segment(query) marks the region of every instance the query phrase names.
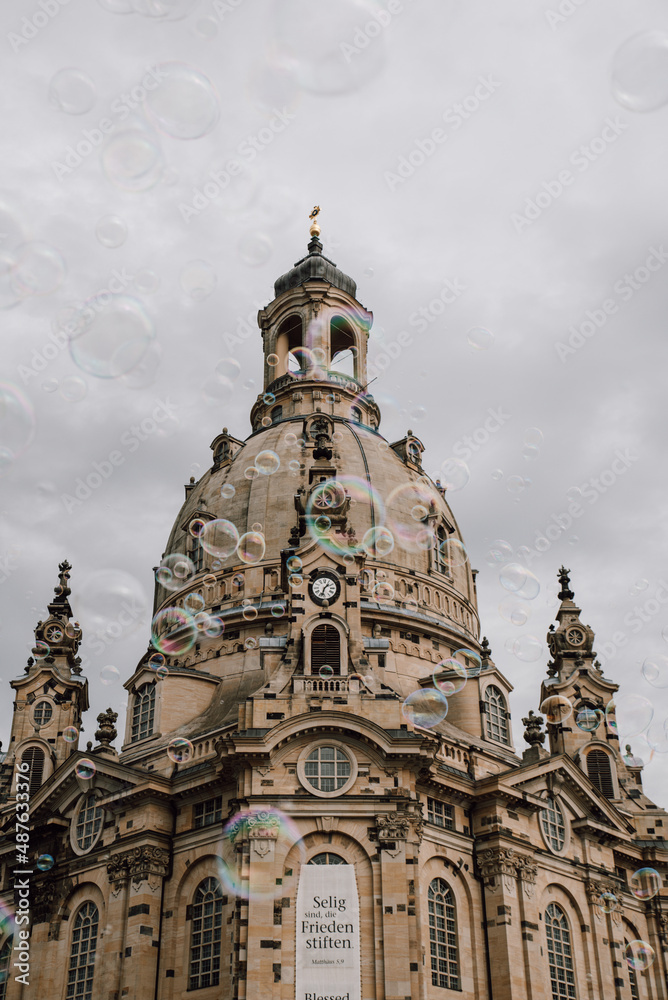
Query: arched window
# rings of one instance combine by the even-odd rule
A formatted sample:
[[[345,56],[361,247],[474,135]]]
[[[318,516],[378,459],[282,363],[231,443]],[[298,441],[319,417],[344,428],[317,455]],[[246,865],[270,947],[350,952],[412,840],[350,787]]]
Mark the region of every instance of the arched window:
[[[135,741],[148,736],[152,734],[153,730],[155,710],[155,682],[149,682],[138,688],[134,699],[131,736],[131,741]]]
[[[300,371],[305,367],[301,349],[303,345],[303,326],[301,317],[295,314],[286,318],[281,324],[278,331],[276,341],[276,353],[278,357],[278,365],[274,366],[274,372],[276,377],[283,375],[288,371]]]
[[[11,956],[13,944],[13,937],[9,937],[4,943],[0,952],[0,1000],[5,1000],[6,994],[9,971],[9,964]]]
[[[43,774],[45,759],[44,751],[39,747],[29,747],[22,753],[22,763],[28,765],[29,769],[29,793],[31,796],[37,793],[42,783]]]
[[[67,1000],[92,1000],[95,957],[99,917],[98,909],[93,902],[87,902],[79,910],[74,921],[71,947],[66,996]]]
[[[547,798],[546,807],[541,810],[540,819],[543,832],[546,841],[556,853],[563,850],[565,844],[566,834],[566,826],[563,813],[559,804],[554,798]]]
[[[458,967],[458,952],[456,918],[454,899],[451,889],[443,879],[437,878],[430,883],[428,893],[429,927],[431,962],[432,985],[455,990],[460,990],[460,981]]]
[[[351,766],[350,761],[346,754],[337,747],[325,746],[319,746],[306,758],[304,772],[307,781],[315,788],[324,792],[332,792],[341,788],[347,783],[351,773]]]
[[[96,798],[94,794],[89,794],[82,802],[76,821],[76,839],[77,845],[81,851],[87,851],[96,842],[102,823],[104,810],[96,804]]]
[[[48,724],[52,717],[52,706],[50,702],[45,700],[41,700],[35,706],[33,712],[34,721],[36,726],[41,727]]]
[[[330,369],[346,374],[357,377],[357,358],[358,352],[355,343],[355,336],[350,324],[342,317],[336,316],[331,319],[330,328],[331,358]]]
[[[606,798],[614,798],[614,789],[609,756],[603,750],[597,749],[589,750],[586,760],[588,777],[591,781]]]
[[[315,675],[319,674],[322,667],[328,665],[331,669],[333,674],[338,675],[341,671],[341,638],[339,632],[334,626],[327,624],[315,626],[311,636],[311,674]],[[332,675],[327,672],[328,677]]]
[[[490,685],[485,692],[486,719],[487,735],[490,739],[509,745],[509,736],[507,720],[506,703],[504,696],[497,687]]]
[[[639,1000],[640,996],[638,986],[637,976],[634,968],[629,965],[629,979],[630,991],[632,1000]],[[625,952],[628,948],[630,941],[625,937],[624,944]],[[0,1000],[1,1000],[2,994],[0,994]]]
[[[552,1000],[573,1000],[577,996],[575,988],[570,933],[566,916],[563,910],[556,903],[550,903],[545,912],[545,922],[548,952],[548,960],[551,982]]]
[[[339,855],[329,852],[323,852],[313,857],[308,863],[314,865],[334,865],[347,864],[347,862]]]
[[[274,407],[271,411],[271,423],[274,424],[281,420],[283,415],[283,409],[281,405],[279,405]]]
[[[203,880],[197,888],[191,910],[192,923],[188,990],[220,985],[220,975],[223,895],[220,883],[214,878],[210,877]]]
[[[362,412],[357,406],[351,406],[351,421],[362,424]]]

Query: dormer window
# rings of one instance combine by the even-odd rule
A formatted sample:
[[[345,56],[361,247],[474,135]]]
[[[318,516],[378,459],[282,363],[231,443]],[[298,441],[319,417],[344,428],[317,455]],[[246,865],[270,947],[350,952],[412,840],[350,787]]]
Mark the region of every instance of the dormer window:
[[[148,737],[153,733],[155,710],[155,683],[151,682],[142,685],[138,688],[134,698],[131,737],[132,742]]]
[[[274,407],[271,411],[271,423],[274,424],[281,420],[283,415],[283,409],[281,405],[279,405]]]

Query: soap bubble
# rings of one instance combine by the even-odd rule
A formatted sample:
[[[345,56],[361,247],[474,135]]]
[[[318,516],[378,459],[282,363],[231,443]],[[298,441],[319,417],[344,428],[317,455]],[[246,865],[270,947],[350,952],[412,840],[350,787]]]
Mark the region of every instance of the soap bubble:
[[[108,179],[118,188],[136,192],[146,191],[158,184],[163,175],[164,167],[162,151],[156,138],[149,130],[137,124],[133,127],[111,134],[101,154],[102,167]]]
[[[79,736],[79,732],[77,728],[73,726],[69,726],[64,729],[62,733],[62,736],[65,741],[69,743],[73,743],[77,741]]]
[[[84,379],[79,376],[67,376],[59,383],[59,391],[62,398],[69,402],[79,402],[83,400],[87,394],[88,388]]]
[[[280,468],[280,458],[277,453],[271,450],[263,450],[256,455],[255,466],[262,475],[268,476],[273,474]]]
[[[544,437],[543,433],[538,427],[531,427],[526,430],[524,434],[524,445],[539,447],[543,443]]]
[[[649,684],[656,688],[662,689],[668,687],[668,655],[662,654],[657,654],[645,659],[642,668],[642,674]]]
[[[525,662],[535,662],[540,659],[544,651],[543,645],[537,637],[527,634],[517,638],[513,644],[512,651],[517,658]]]
[[[175,737],[169,743],[167,747],[167,754],[170,760],[178,764],[187,763],[194,754],[194,747],[192,742],[186,738],[182,737]]]
[[[492,542],[486,558],[488,565],[493,566],[506,563],[512,558],[513,550],[509,542],[502,539],[498,539]]]
[[[230,483],[225,483],[221,488],[221,496],[225,499],[229,499],[234,496],[236,491],[234,486]]]
[[[430,728],[438,724],[446,717],[448,710],[448,704],[447,699],[443,693],[435,688],[422,688],[408,695],[402,706],[402,713],[407,721],[419,726]]]
[[[272,241],[267,234],[263,233],[250,232],[244,235],[238,243],[238,247],[239,255],[242,261],[249,266],[261,266],[269,260],[273,251]]]
[[[475,327],[468,331],[467,338],[468,344],[474,351],[485,351],[490,349],[494,342],[494,334],[482,327]]]
[[[541,714],[545,715],[547,722],[554,725],[559,725],[566,721],[571,715],[573,711],[573,706],[569,699],[562,695],[551,695],[546,698],[540,706],[539,710]]]
[[[625,952],[625,958],[630,969],[641,972],[643,972],[650,968],[656,958],[654,949],[647,943],[641,940],[634,940],[626,945]]]
[[[449,657],[440,662],[435,669],[433,675],[434,685],[446,698],[458,693],[465,687],[468,677],[466,667],[459,661],[453,657]]]
[[[227,519],[216,519],[206,524],[199,537],[200,544],[207,553],[221,559],[227,559],[236,549],[239,539],[239,534],[235,525]]]
[[[155,573],[155,578],[158,584],[169,591],[174,592],[182,588],[195,574],[195,566],[191,558],[182,553],[173,553],[163,557],[160,564]]]
[[[452,492],[462,489],[467,485],[470,479],[470,471],[467,465],[462,459],[454,458],[450,458],[443,462],[441,466],[442,476],[442,483],[445,488]]]
[[[599,710],[589,708],[585,708],[577,712],[575,719],[576,725],[583,731],[589,733],[595,731],[601,723],[604,714]]]
[[[160,130],[173,138],[189,140],[200,138],[208,134],[213,130],[219,119],[219,108],[218,99],[212,83],[203,73],[185,64],[177,62],[166,62],[156,66],[154,72],[161,78],[158,86],[148,92],[144,102],[145,109]]]
[[[651,867],[644,867],[634,872],[629,879],[629,887],[634,896],[641,900],[649,900],[658,894],[662,887],[662,879],[660,873]]]
[[[605,712],[608,729],[613,733],[618,733],[621,744],[647,730],[653,718],[654,710],[651,702],[645,697],[638,694],[631,693],[625,695],[617,696],[607,704]]]
[[[116,378],[130,372],[139,365],[155,338],[155,330],[152,322],[139,300],[129,296],[100,292],[81,306],[69,324],[69,350],[74,363],[86,373],[99,378]]]
[[[99,219],[96,225],[95,232],[100,243],[107,248],[116,248],[120,246],[125,242],[128,232],[127,226],[123,219],[116,215],[110,214]]]
[[[96,766],[92,760],[85,758],[80,760],[79,760],[75,766],[75,772],[80,779],[89,780],[93,778],[96,772]]]
[[[527,568],[518,563],[508,563],[500,572],[499,579],[502,586],[507,590],[516,594],[520,597],[529,600],[535,599],[538,595],[540,591],[540,583],[534,574]]]
[[[106,665],[100,669],[100,679],[102,683],[107,686],[116,682],[120,677],[120,671],[113,665]]]
[[[597,898],[597,905],[603,913],[608,914],[618,910],[620,906],[620,900],[612,891],[605,891]]]
[[[237,554],[241,561],[248,564],[256,563],[264,559],[266,544],[264,536],[261,532],[252,531],[244,534],[240,537],[236,548]]]
[[[20,389],[10,383],[0,382],[0,471],[18,458],[30,445],[34,438],[36,422],[35,412],[31,402]]]
[[[499,603],[498,609],[501,616],[515,626],[520,627],[527,623],[531,613],[531,610],[529,606],[520,601],[513,595],[510,594]]]
[[[151,640],[153,647],[161,652],[170,656],[178,656],[186,653],[193,647],[197,638],[197,628],[193,618],[189,613],[179,607],[169,607],[162,610],[155,615],[151,625]]]
[[[180,274],[180,282],[183,290],[191,299],[201,300],[212,294],[218,284],[218,279],[214,269],[211,264],[203,260],[194,260],[185,265]]]
[[[331,665],[325,664],[320,667],[319,672],[319,676],[324,679],[332,677],[333,673],[333,669]]]
[[[193,592],[184,597],[184,608],[190,613],[194,615],[201,611],[204,608],[205,602],[203,595],[197,592]]]
[[[279,604],[274,604],[271,609],[271,613],[274,618],[281,618],[285,613],[286,609],[283,605]]]
[[[292,895],[296,888],[297,877],[306,859],[305,846],[295,822],[277,808],[271,807],[255,807],[238,812],[225,825],[217,852],[218,858],[218,872],[227,890],[235,896],[249,900],[266,901]],[[240,865],[240,854],[242,847],[251,837],[256,845],[271,844],[276,872],[281,874],[281,878],[243,877]]]
[[[157,671],[161,667],[165,666],[166,662],[165,656],[161,653],[153,653],[149,658],[148,662],[148,666],[152,669]]]
[[[251,621],[255,620],[258,616],[258,609],[250,604],[245,602],[242,612],[242,616],[245,621]]]
[[[621,106],[635,112],[646,112],[656,110],[668,103],[668,32],[660,29],[653,29],[633,36],[621,45],[614,54],[612,65],[612,92],[614,97]]]
[[[51,106],[58,110],[71,115],[79,115],[84,114],[91,110],[96,101],[96,90],[95,85],[91,78],[78,69],[72,68],[65,68],[60,70],[51,78],[48,95]]]
[[[71,598],[77,615],[81,621],[86,623],[87,632],[91,630],[98,635],[103,635],[113,640],[130,635],[145,625],[149,616],[149,604],[143,587],[135,577],[126,571],[113,568],[95,570],[86,576],[79,587],[75,588]],[[132,613],[128,614],[127,608],[132,608]]]
[[[36,863],[36,867],[38,870],[43,872],[48,871],[54,866],[54,858],[49,854],[43,854],[38,857]]]
[[[389,554],[394,549],[394,538],[392,532],[383,526],[368,529],[365,533],[362,540],[362,547],[368,556],[381,558]]]
[[[24,297],[50,294],[61,286],[66,273],[66,264],[62,255],[54,246],[42,241],[32,241],[21,245],[14,252],[15,259],[11,277],[14,289],[17,294]]]
[[[298,573],[301,571],[303,564],[301,558],[296,556],[292,556],[287,559],[286,564],[287,570],[291,573]]]

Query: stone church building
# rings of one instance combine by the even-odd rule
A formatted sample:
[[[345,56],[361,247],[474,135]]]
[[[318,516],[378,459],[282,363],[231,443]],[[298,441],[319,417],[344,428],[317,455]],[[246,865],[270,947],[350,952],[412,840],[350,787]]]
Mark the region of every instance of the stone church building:
[[[668,906],[668,817],[642,791],[642,763],[619,744],[613,707],[618,684],[604,675],[596,659],[594,631],[582,619],[568,570],[559,570],[561,603],[547,637],[551,656],[522,740],[510,723],[510,683],[495,663],[478,618],[476,583],[445,488],[423,473],[421,441],[410,431],[396,443],[382,438],[380,409],[366,389],[367,340],[373,316],[356,298],[356,283],[325,256],[314,222],[307,254],[275,282],[274,299],[257,315],[263,345],[264,387],[250,411],[251,432],[244,440],[223,429],[212,442],[212,467],[187,485],[156,576],[153,640],[126,682],[128,709],[125,732],[118,735],[112,710],[99,715],[95,743],[82,748],[78,736],[88,705],[88,685],[77,656],[87,625],[74,622],[69,600],[77,572],[62,562],[59,582],[24,673],[12,680],[14,719],[0,770],[0,895],[7,909],[19,908],[16,823],[30,794],[30,985],[19,983],[9,918],[0,923],[0,1000],[268,1000],[666,1000],[667,992]]]

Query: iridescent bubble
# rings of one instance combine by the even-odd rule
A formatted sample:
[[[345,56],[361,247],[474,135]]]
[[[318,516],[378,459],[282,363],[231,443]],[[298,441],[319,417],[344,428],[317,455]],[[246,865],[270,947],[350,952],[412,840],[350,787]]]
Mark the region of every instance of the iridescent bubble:
[[[160,285],[160,278],[152,269],[144,268],[136,272],[133,278],[133,282],[135,290],[142,295],[155,293]]]
[[[256,267],[265,264],[271,257],[273,250],[273,245],[269,236],[264,233],[249,232],[242,237],[238,244],[238,249],[240,258],[246,265]]]
[[[100,679],[103,685],[109,686],[119,680],[120,676],[119,670],[113,665],[106,665],[100,669]]]
[[[193,647],[197,637],[197,627],[191,615],[183,609],[176,607],[162,609],[154,618],[151,625],[151,640],[154,648],[169,656],[179,656],[189,651]]]
[[[216,616],[210,616],[204,629],[204,634],[211,638],[216,638],[223,634],[224,630],[224,623],[222,619]]]
[[[268,476],[274,474],[280,468],[280,456],[274,451],[268,449],[259,452],[255,459],[255,466],[262,475]]]
[[[476,327],[468,331],[467,340],[470,347],[476,351],[486,351],[494,344],[494,334],[482,327]]]
[[[211,574],[208,574],[203,577],[202,584],[206,589],[213,588],[216,584],[217,580],[215,575]]]
[[[522,451],[523,457],[528,460],[535,460],[540,456],[540,452],[538,447],[534,445],[525,445]]]
[[[653,29],[633,36],[621,45],[614,54],[612,65],[612,92],[614,97],[621,106],[635,112],[648,112],[663,107],[668,101],[668,32],[662,29]]]
[[[412,509],[410,513],[412,518],[417,521],[423,522],[427,516],[429,512],[427,507],[422,504],[416,504]]]
[[[433,675],[434,687],[443,693],[448,698],[464,689],[468,679],[466,667],[458,660],[453,657],[448,657],[440,662],[435,669]]]
[[[11,276],[14,289],[19,296],[34,296],[50,294],[62,285],[66,272],[66,264],[62,255],[54,246],[42,241],[34,241],[23,244],[17,248],[14,254],[15,260]]]
[[[626,945],[625,952],[625,958],[629,968],[639,972],[643,972],[650,968],[656,957],[654,949],[648,943],[641,940],[634,940]]]
[[[41,386],[43,390],[50,393],[55,392],[58,388],[59,384],[57,379],[52,378],[46,380],[42,382]]]
[[[582,731],[590,733],[596,730],[602,721],[602,711],[590,708],[585,708],[577,712],[575,719],[576,724]]]
[[[269,367],[275,367],[278,365],[280,360],[277,354],[272,353],[268,355],[266,360]]]
[[[647,730],[653,718],[654,710],[652,703],[645,697],[639,694],[631,693],[615,697],[606,707],[606,722],[609,730],[613,733],[617,733],[621,743],[634,737]]]
[[[84,399],[88,391],[88,387],[84,379],[79,376],[68,376],[59,383],[59,391],[62,398],[69,402],[79,402]]]
[[[606,891],[599,896],[597,902],[598,907],[603,913],[608,914],[618,910],[620,906],[620,900],[612,891]]]
[[[661,720],[657,719],[651,723],[646,732],[646,740],[651,751],[662,754],[668,753],[668,719]]]
[[[249,466],[244,470],[244,474],[245,478],[251,481],[257,479],[260,473],[256,466]]]
[[[317,533],[326,533],[331,527],[331,519],[325,515],[320,515],[313,519],[313,527]]]
[[[284,616],[286,609],[284,605],[278,604],[274,604],[271,609],[271,613],[274,618],[280,618]]]
[[[513,645],[512,651],[517,658],[525,662],[535,662],[540,659],[544,652],[544,647],[538,638],[532,635],[525,635],[516,639]]]
[[[512,475],[508,477],[506,485],[507,491],[513,494],[518,495],[526,490],[527,482],[522,476],[516,475]]]
[[[491,543],[490,548],[487,554],[486,558],[488,565],[493,566],[506,563],[512,558],[513,550],[509,542],[502,539],[497,539]]]
[[[300,588],[303,584],[303,576],[299,574],[291,574],[288,580],[289,586],[292,588]]]
[[[99,242],[104,246],[108,248],[117,248],[123,244],[127,238],[128,232],[127,226],[124,220],[117,215],[109,214],[99,219],[96,225],[95,232]]]
[[[37,640],[32,650],[33,655],[36,660],[41,660],[50,655],[51,649],[49,645],[42,640]]]
[[[362,549],[371,557],[375,557],[382,558],[390,553],[394,548],[394,537],[391,531],[386,527],[382,526],[378,527],[370,528],[365,534],[362,540]]]
[[[194,615],[201,612],[205,605],[205,601],[203,595],[198,592],[194,592],[187,595],[184,599],[184,608],[190,613]]]
[[[264,535],[260,532],[251,531],[244,534],[240,537],[236,549],[237,555],[241,561],[247,564],[253,564],[262,560],[265,554],[266,544]]]
[[[239,541],[239,532],[233,523],[226,519],[216,519],[206,524],[199,537],[200,544],[206,552],[220,559],[226,559],[233,554]]]
[[[127,374],[139,365],[155,338],[155,330],[152,322],[140,302],[129,296],[101,292],[90,299],[80,308],[70,327],[69,350],[75,364],[85,372],[99,378],[115,378]]]
[[[245,581],[243,573],[238,573],[233,576],[232,580],[232,584],[235,590],[239,591],[243,590]]]
[[[291,573],[298,573],[301,571],[303,564],[301,559],[297,556],[292,556],[287,559],[286,564],[287,570]]]
[[[43,854],[38,857],[36,863],[36,867],[38,870],[43,872],[51,870],[54,865],[54,858],[49,854]]]
[[[217,374],[226,378],[233,382],[238,378],[241,373],[241,365],[235,358],[227,357],[219,360],[215,366],[215,370]]]
[[[189,534],[197,539],[201,535],[207,522],[200,518],[195,518],[189,523],[188,528]]]
[[[186,738],[181,737],[171,739],[167,747],[167,755],[171,761],[178,764],[187,763],[194,756],[194,747],[192,742]]]
[[[35,412],[31,402],[20,389],[10,383],[0,382],[0,471],[18,458],[31,444],[34,438],[36,422]]]
[[[159,78],[158,86],[148,92],[144,102],[145,109],[160,130],[173,138],[189,140],[203,137],[213,130],[219,119],[219,106],[216,91],[208,77],[194,68],[180,62],[165,62],[155,67],[153,71]]]
[[[257,646],[257,639],[254,637],[247,637],[244,642],[245,648],[249,650],[255,649]]]
[[[634,872],[629,879],[629,887],[634,896],[641,900],[649,900],[658,894],[662,887],[662,877],[658,871],[650,867],[643,867]]]
[[[191,299],[201,300],[211,295],[217,286],[218,280],[214,268],[205,260],[194,260],[185,265],[180,274],[180,283],[183,290]]]
[[[332,666],[325,664],[320,667],[319,672],[319,676],[324,679],[332,678],[334,672]]]
[[[149,616],[149,604],[143,587],[135,577],[126,571],[112,568],[96,570],[87,576],[74,591],[70,599],[80,620],[85,622],[88,636],[92,632],[114,640],[124,636],[129,636],[147,623]]]
[[[195,574],[195,566],[191,558],[182,553],[173,553],[163,557],[155,573],[156,582],[167,590],[173,592],[182,588]]]
[[[289,432],[285,434],[284,441],[285,445],[289,447],[293,447],[297,445],[297,437],[293,432]]]
[[[503,471],[500,469],[496,469],[492,471],[491,476],[492,480],[496,482],[503,480]]]
[[[65,741],[69,743],[73,743],[77,741],[79,736],[79,732],[77,728],[73,726],[69,726],[64,729],[62,733],[62,736]]]
[[[555,725],[560,725],[570,717],[573,711],[573,706],[569,699],[562,695],[550,695],[541,703],[539,711],[545,716],[548,723]]]
[[[265,392],[262,398],[264,405],[272,405],[275,403],[276,399],[275,395],[270,392]]]
[[[642,674],[649,684],[656,688],[662,689],[668,687],[668,655],[659,653],[645,659],[642,668]]]
[[[155,136],[148,130],[137,123],[135,126],[112,134],[101,154],[103,169],[110,182],[121,189],[137,192],[149,190],[160,182],[163,175],[164,167],[162,151]]]
[[[402,706],[402,713],[405,719],[412,724],[427,728],[431,728],[439,723],[446,717],[448,710],[448,702],[444,694],[436,688],[422,688],[408,695]]]
[[[56,109],[70,115],[79,115],[84,114],[91,110],[96,101],[96,89],[93,80],[81,71],[74,68],[65,68],[60,70],[51,78],[48,95],[49,103]]]
[[[236,490],[233,484],[229,483],[225,483],[221,488],[220,492],[221,496],[225,499],[231,499],[235,494]]]
[[[294,473],[299,473],[301,467],[301,463],[297,460],[291,460],[288,464],[289,470]]]
[[[292,895],[296,888],[297,877],[306,859],[305,846],[296,824],[285,814],[273,806],[251,808],[238,813],[226,823],[218,849],[218,873],[228,892],[240,898],[256,900],[261,902]],[[270,844],[278,878],[249,878],[243,875],[238,861],[242,845],[248,841],[251,834],[256,845]]]
[[[540,583],[534,574],[526,567],[517,563],[508,563],[500,572],[499,579],[502,586],[507,590],[527,600],[535,599],[538,595],[540,591]]]
[[[380,582],[377,582],[373,587],[371,592],[373,597],[380,602],[385,602],[394,600],[395,596],[395,591],[393,586],[387,581]]]
[[[263,525],[259,522],[254,522],[251,526],[251,531],[262,532],[263,530]]]
[[[96,765],[91,759],[84,758],[79,760],[75,766],[75,772],[78,777],[84,780],[89,780],[93,778],[96,772]]]
[[[165,656],[161,653],[154,653],[149,657],[148,664],[149,668],[156,670],[166,665],[166,660]]]
[[[531,613],[531,610],[529,606],[516,599],[514,595],[508,595],[499,604],[498,609],[501,616],[515,626],[520,627],[527,623]]]
[[[465,566],[468,561],[468,555],[465,547],[461,541],[455,537],[451,537],[440,543],[439,548],[440,558],[444,566],[451,575],[455,569]]]
[[[387,497],[387,525],[397,546],[410,553],[422,551],[431,544],[433,537],[433,529],[422,519],[416,519],[413,513],[416,508],[423,508],[427,513],[425,517],[439,509],[438,505],[441,499],[437,491],[427,479],[421,479],[415,482],[403,483],[392,490]]]
[[[544,434],[538,427],[531,427],[526,430],[524,434],[524,445],[531,446],[540,447],[544,439]]]
[[[464,488],[468,483],[470,479],[470,471],[467,465],[462,459],[454,458],[450,458],[443,462],[441,467],[442,475],[442,483],[446,489],[453,492]]]
[[[310,0],[279,0],[274,7],[274,35],[280,66],[286,69],[304,90],[321,94],[336,94],[357,90],[379,74],[385,63],[385,36],[375,16],[376,7],[367,0],[340,0],[337,4],[319,3],[315,4]],[[361,35],[364,40],[363,58],[351,58],[346,47],[353,45],[356,37]],[[317,35],[320,44],[315,48],[312,41]]]
[[[244,602],[244,606],[242,612],[242,617],[247,621],[251,621],[255,620],[258,616],[258,609],[250,604]]]

